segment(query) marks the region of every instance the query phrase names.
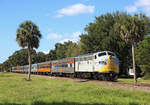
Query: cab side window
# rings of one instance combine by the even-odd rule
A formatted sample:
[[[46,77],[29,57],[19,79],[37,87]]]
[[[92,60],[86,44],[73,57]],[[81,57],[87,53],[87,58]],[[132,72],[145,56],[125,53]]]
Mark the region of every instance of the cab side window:
[[[97,56],[95,54],[95,59],[97,59]]]
[[[115,56],[115,54],[108,52],[108,55]]]

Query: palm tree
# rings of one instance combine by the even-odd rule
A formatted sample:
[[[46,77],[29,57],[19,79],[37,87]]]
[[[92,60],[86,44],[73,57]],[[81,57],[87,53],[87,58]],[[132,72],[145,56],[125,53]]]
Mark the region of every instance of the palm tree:
[[[141,16],[137,15],[132,16],[130,15],[126,15],[125,17],[125,14],[123,18],[122,16],[120,27],[120,35],[123,40],[125,40],[125,42],[130,43],[131,43],[132,47],[132,59],[133,63],[134,79],[134,84],[138,83],[137,82],[136,74],[135,61],[135,57],[134,48],[136,43],[142,40],[143,40],[144,36],[145,34],[146,36],[146,31],[145,18],[144,20],[145,16],[143,15],[139,15]]]
[[[16,40],[18,43],[18,45],[22,47],[22,48],[27,47],[28,51],[28,57],[29,67],[27,80],[29,81],[31,76],[31,63],[32,65],[31,58],[31,52],[33,48],[38,48],[39,46],[39,40],[40,40],[42,35],[41,34],[38,28],[38,26],[37,26],[31,21],[26,21],[21,24],[20,25],[18,29],[17,28]]]

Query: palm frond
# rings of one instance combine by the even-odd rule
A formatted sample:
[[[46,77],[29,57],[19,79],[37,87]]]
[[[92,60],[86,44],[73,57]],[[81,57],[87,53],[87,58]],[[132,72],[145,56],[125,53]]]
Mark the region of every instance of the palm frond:
[[[23,47],[27,47],[29,44],[31,47],[32,48],[38,48],[39,46],[39,40],[40,40],[42,36],[38,28],[38,26],[37,26],[31,21],[26,21],[21,24],[20,25],[17,31],[16,40],[18,42],[19,46]]]

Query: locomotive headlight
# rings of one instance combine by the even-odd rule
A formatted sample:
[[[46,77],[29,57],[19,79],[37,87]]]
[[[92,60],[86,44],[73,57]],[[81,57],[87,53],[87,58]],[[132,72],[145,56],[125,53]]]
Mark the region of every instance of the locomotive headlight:
[[[107,63],[104,61],[99,61],[99,65],[100,64],[106,65]]]

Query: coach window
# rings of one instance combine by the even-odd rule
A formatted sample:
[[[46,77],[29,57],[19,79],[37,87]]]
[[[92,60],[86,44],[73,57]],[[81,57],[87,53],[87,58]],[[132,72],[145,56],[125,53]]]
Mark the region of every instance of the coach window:
[[[89,64],[89,61],[87,61],[87,64]]]
[[[68,67],[68,64],[65,64],[65,67]]]
[[[95,54],[95,59],[97,59],[97,56]]]
[[[70,64],[70,67],[72,67],[72,64]]]
[[[81,58],[77,59],[80,61],[81,61]]]

